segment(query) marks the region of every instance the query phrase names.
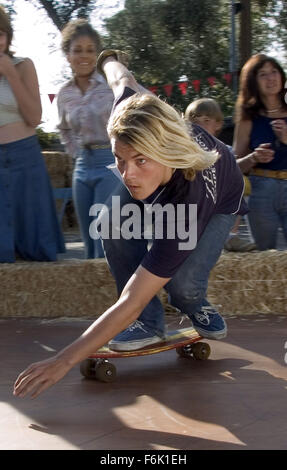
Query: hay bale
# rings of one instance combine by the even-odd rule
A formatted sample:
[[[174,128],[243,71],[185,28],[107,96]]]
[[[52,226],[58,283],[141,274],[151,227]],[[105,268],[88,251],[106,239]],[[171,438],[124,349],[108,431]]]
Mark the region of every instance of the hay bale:
[[[0,317],[59,317],[63,316],[78,317],[96,317],[105,311],[117,298],[115,283],[104,260],[67,260],[55,262],[18,262],[14,264],[1,264],[0,269],[0,281],[1,285],[0,300]]]
[[[287,290],[286,292],[287,255],[286,251],[270,250],[266,251],[247,253],[223,253],[211,273],[209,281],[208,294],[209,301],[218,306],[221,312],[226,314],[231,313],[242,313],[246,314],[265,313],[278,313],[287,314]]]
[[[71,157],[67,154],[62,152],[48,151],[42,152],[51,181],[52,187],[71,187],[72,181],[73,161]]]
[[[74,260],[53,262],[17,262],[13,264],[0,264],[0,271],[0,317],[41,317],[45,318],[64,317],[85,317],[96,318],[115,302],[117,298],[116,287],[105,260]],[[208,300],[219,307],[220,311],[226,316],[230,314],[256,314],[260,313],[287,314],[286,274],[287,270],[287,252],[271,250],[265,252],[243,253],[223,253],[211,273],[208,290]],[[172,313],[176,310],[168,305],[166,292],[162,290],[159,295],[164,305],[166,312]]]

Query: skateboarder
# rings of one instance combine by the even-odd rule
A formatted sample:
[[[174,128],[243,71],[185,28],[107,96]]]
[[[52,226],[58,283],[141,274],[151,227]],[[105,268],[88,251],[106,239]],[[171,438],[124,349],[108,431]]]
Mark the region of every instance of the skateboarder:
[[[122,62],[122,54],[117,51],[104,51],[99,59],[98,66],[102,68],[115,95],[115,106],[109,123],[108,130],[118,169],[127,190],[123,187],[120,200],[121,206],[135,211],[136,206],[140,209],[143,201],[145,212],[153,211],[154,234],[151,248],[148,250],[148,240],[137,235],[130,239],[127,230],[123,230],[122,217],[119,226],[120,233],[115,233],[115,226],[111,226],[113,236],[105,238],[104,243],[107,258],[121,294],[117,302],[106,311],[73,343],[48,360],[30,365],[16,380],[14,394],[18,396],[30,395],[35,397],[62,378],[70,369],[109,341],[114,350],[133,350],[161,341],[164,334],[163,319],[163,310],[156,295],[161,288],[165,286],[172,304],[190,317],[194,327],[202,336],[220,340],[226,336],[226,325],[222,317],[207,301],[206,294],[209,273],[219,257],[226,238],[237,214],[243,214],[247,211],[242,199],[244,185],[241,173],[227,147],[198,126],[192,126],[189,132],[184,122],[174,109],[153,95],[144,93]],[[164,220],[160,232],[158,223]]]

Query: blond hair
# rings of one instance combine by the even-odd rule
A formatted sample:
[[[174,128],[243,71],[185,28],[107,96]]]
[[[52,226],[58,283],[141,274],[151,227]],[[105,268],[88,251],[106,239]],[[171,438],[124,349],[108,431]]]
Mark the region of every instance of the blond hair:
[[[223,122],[223,114],[219,105],[214,99],[210,98],[201,98],[190,103],[186,109],[185,114],[185,120],[193,122],[197,118],[202,116],[206,116],[219,122]]]
[[[155,96],[148,94],[139,94],[137,93],[122,102],[117,106],[108,123],[108,131],[110,138],[115,137],[130,145],[136,150],[146,156],[168,167],[175,169],[182,169],[186,179],[190,180],[194,179],[197,171],[201,171],[213,165],[219,156],[215,150],[211,151],[204,150],[189,134],[187,126],[175,109]]]

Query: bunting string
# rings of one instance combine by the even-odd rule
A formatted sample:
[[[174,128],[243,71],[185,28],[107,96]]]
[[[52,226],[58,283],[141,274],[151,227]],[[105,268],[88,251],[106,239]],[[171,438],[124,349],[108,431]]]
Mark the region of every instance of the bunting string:
[[[154,85],[147,88],[151,91],[156,94],[161,87],[169,98],[170,97],[175,86],[181,91],[182,95],[186,95],[189,85],[194,89],[196,93],[199,93],[201,85],[203,80],[197,79],[189,81],[182,81],[175,84],[170,83],[165,85]],[[230,86],[232,81],[232,73],[226,73],[222,76],[227,85]],[[210,87],[214,87],[218,79],[215,76],[211,76],[206,79]]]
[[[175,86],[179,89],[182,95],[187,95],[188,86],[190,86],[194,89],[196,93],[200,93],[200,88],[203,80],[197,79],[189,81],[182,81],[175,84],[171,83],[163,85],[153,85],[148,88],[151,92],[155,94],[162,88],[167,96],[170,97]],[[222,76],[227,85],[230,86],[232,81],[232,73],[226,73]],[[213,76],[211,76],[206,79],[210,87],[214,87],[218,79]],[[51,94],[47,94],[52,105],[54,100],[57,95],[55,93]]]

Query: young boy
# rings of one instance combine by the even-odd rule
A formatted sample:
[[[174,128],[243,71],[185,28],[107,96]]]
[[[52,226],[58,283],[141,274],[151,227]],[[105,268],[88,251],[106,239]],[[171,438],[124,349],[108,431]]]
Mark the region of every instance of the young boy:
[[[223,124],[223,114],[219,105],[214,99],[208,98],[201,98],[194,101],[189,104],[185,112],[185,120],[198,124],[209,132],[212,136],[217,136],[222,128]]]
[[[224,117],[219,105],[213,98],[201,98],[190,103],[186,109],[185,114],[185,119],[190,122],[196,123],[208,131],[211,135],[216,136],[219,134],[223,126]],[[251,241],[245,240],[239,237],[238,233],[241,217],[237,216],[235,223],[224,246],[224,248],[228,251],[248,252],[256,249],[256,245]]]

